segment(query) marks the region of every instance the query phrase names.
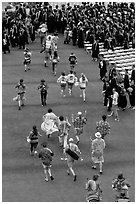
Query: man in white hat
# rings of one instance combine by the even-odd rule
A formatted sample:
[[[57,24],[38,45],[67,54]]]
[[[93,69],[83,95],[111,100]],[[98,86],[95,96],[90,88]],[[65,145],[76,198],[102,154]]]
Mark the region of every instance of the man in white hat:
[[[74,177],[74,181],[76,181],[77,176],[74,171],[73,168],[74,160],[75,162],[74,158],[72,158],[66,151],[67,159],[67,163],[68,167],[67,174],[70,175],[70,171]],[[77,145],[73,143],[75,142],[74,141],[73,138],[70,138],[68,142],[68,144],[66,148],[67,151],[68,147],[72,152],[74,152],[78,155],[82,154],[81,153],[81,152]]]
[[[82,112],[78,112],[77,115],[77,116],[74,120],[74,116],[72,113],[72,123],[73,123],[76,134],[77,144],[80,142],[79,135],[81,135],[83,132],[83,128],[86,123],[87,119],[86,116],[87,112],[86,110],[84,116],[82,116]]]
[[[103,167],[102,163],[104,162],[103,151],[105,147],[105,143],[104,139],[100,138],[102,137],[100,133],[101,132],[99,132],[95,133],[95,135],[96,139],[92,140],[92,146],[91,144],[92,148],[92,162],[96,164],[97,162],[99,165],[100,173],[101,175],[103,171],[102,170],[102,165]],[[96,165],[93,165],[92,168],[95,169],[96,169]]]

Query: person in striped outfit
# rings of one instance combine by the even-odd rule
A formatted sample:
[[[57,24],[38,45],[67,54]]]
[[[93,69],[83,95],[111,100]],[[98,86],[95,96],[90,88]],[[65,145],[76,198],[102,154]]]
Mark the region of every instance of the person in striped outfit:
[[[77,144],[80,142],[79,136],[83,133],[83,128],[87,121],[86,115],[87,113],[87,111],[85,111],[85,116],[82,116],[82,112],[78,112],[77,115],[77,116],[74,120],[74,116],[72,113],[72,123],[73,123],[76,134]]]
[[[65,160],[66,156],[65,151],[65,149],[67,145],[68,136],[69,130],[71,126],[71,125],[68,120],[68,118],[65,119],[63,116],[59,116],[59,126],[58,124],[59,128],[58,126],[59,130],[59,137],[58,135],[60,146],[63,147],[63,158],[62,156],[61,160]]]

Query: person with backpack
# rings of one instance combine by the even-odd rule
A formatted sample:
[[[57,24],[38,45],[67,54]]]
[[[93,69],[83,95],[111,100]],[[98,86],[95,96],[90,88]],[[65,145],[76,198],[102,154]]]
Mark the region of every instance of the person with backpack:
[[[52,156],[53,158],[54,154],[51,149],[48,148],[46,143],[43,143],[41,144],[43,148],[40,150],[39,155],[40,160],[41,158],[43,168],[44,168],[45,181],[48,182],[50,177],[51,180],[54,180],[54,177],[52,176],[51,169],[52,163],[51,165],[52,161]]]
[[[73,169],[73,167],[74,161],[79,159],[79,156],[81,153],[80,149],[78,147],[74,142],[73,138],[70,138],[68,141],[68,145],[66,146],[65,151],[67,158],[67,162],[68,168],[67,173],[69,176],[71,172],[74,177],[74,180],[73,181],[75,182],[77,178],[77,176]],[[83,160],[81,157],[81,161]]]
[[[118,200],[121,195],[121,193],[124,193],[126,198],[129,198],[128,189],[130,186],[130,185],[125,178],[124,179],[123,173],[119,173],[117,177],[118,178],[113,179],[112,184],[112,189],[116,191],[116,202]]]
[[[39,140],[39,135],[41,137],[42,136],[38,131],[37,126],[36,128],[35,124],[30,132],[28,138],[27,136],[27,140],[30,144],[30,155],[32,155],[30,156],[37,155],[38,151],[37,153],[37,148]]]
[[[44,79],[42,79],[40,85],[38,86],[38,90],[40,90],[41,98],[41,102],[42,106],[46,106],[47,102],[47,92],[48,88],[49,88],[47,84],[46,84]]]

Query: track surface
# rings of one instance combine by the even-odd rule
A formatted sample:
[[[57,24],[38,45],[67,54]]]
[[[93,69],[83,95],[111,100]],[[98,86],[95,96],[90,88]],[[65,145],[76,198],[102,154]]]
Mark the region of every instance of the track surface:
[[[39,39],[37,38],[36,42],[27,45],[32,51],[32,56],[31,71],[24,73],[23,58],[23,51],[16,48],[11,50],[11,54],[2,55],[2,81],[3,85],[2,102],[2,123],[3,130],[2,139],[2,148],[3,161],[2,165],[3,185],[2,200],[9,202],[85,202],[85,186],[86,178],[92,177],[98,170],[91,170],[90,145],[89,136],[94,137],[96,120],[100,120],[102,114],[106,114],[106,110],[103,106],[101,93],[102,89],[102,83],[99,79],[99,75],[98,62],[91,62],[91,56],[85,53],[84,49],[80,49],[71,45],[63,45],[63,36],[60,36],[59,45],[59,49],[60,61],[57,68],[57,77],[52,76],[51,67],[45,68],[43,64],[44,55],[39,53],[41,48]],[[42,117],[50,106],[57,115],[62,114],[70,119],[73,112],[75,114],[79,111],[87,110],[88,121],[81,139],[80,148],[82,152],[84,160],[83,162],[76,162],[74,168],[78,176],[77,181],[73,182],[72,176],[68,177],[66,171],[67,167],[66,162],[60,160],[62,152],[58,144],[58,140],[56,135],[48,140],[49,147],[54,151],[55,155],[54,157],[52,171],[55,178],[54,182],[44,183],[43,167],[42,169],[41,162],[38,158],[34,158],[29,155],[29,146],[26,141],[26,138],[33,125],[36,124],[43,135],[42,141],[47,140],[40,128],[42,121]],[[124,112],[119,112],[120,118],[120,122],[115,122],[113,118],[109,118],[111,129],[111,134],[106,139],[106,148],[104,152],[105,160],[104,167],[104,171],[100,178],[102,183],[103,195],[103,202],[114,202],[114,193],[111,187],[112,180],[121,170],[132,186],[129,191],[132,202],[135,200],[135,128],[135,115],[134,111],[127,110]],[[60,74],[64,69],[68,74],[69,70],[68,57],[72,51],[76,54],[78,61],[76,69],[78,76],[84,71],[89,80],[87,91],[87,100],[84,104],[79,96],[80,94],[79,88],[75,87],[73,91],[73,96],[64,98],[59,94],[60,90],[56,82],[57,78]],[[11,100],[16,94],[14,87],[20,78],[24,79],[27,86],[27,96],[26,106],[20,111],[18,111],[17,104]],[[41,107],[40,102],[40,98],[37,87],[42,78],[45,78],[49,85],[48,102],[47,107]],[[71,127],[70,136],[74,138],[74,131]]]

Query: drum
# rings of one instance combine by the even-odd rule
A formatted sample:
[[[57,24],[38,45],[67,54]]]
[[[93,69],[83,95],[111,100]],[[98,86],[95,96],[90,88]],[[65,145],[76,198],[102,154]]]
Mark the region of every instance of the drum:
[[[66,151],[66,153],[70,156],[75,160],[78,160],[79,159],[79,155],[78,155],[73,151],[69,148],[67,148]]]

